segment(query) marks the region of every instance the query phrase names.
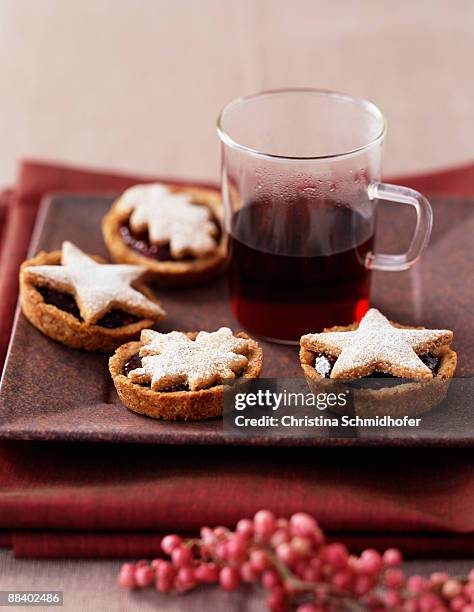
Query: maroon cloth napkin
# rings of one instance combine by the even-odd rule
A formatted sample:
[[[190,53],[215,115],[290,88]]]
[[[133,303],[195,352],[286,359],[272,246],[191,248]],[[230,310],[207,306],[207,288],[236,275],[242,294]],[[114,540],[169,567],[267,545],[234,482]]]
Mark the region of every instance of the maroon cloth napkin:
[[[194,532],[201,525],[231,524],[265,506],[285,515],[301,509],[313,513],[329,533],[357,547],[400,545],[407,553],[420,556],[435,555],[473,556],[474,548],[474,475],[471,451],[450,449],[437,450],[339,449],[285,449],[209,448],[97,444],[76,444],[25,442],[0,442],[0,531],[0,545],[12,545],[17,556],[152,556],[157,549],[162,531]],[[0,259],[0,351],[5,351],[17,296],[18,265],[25,256],[39,201],[49,191],[118,191],[144,178],[96,172],[26,161],[21,165],[17,187],[9,198]],[[474,164],[457,170],[396,180],[427,192],[468,196],[474,194]]]
[[[313,513],[328,533],[358,547],[370,545],[401,545],[409,555],[472,556],[474,549],[474,479],[471,450],[349,449],[288,449],[217,447],[172,447],[150,445],[82,444],[39,442],[2,442],[0,446],[0,529],[11,532],[15,554],[19,556],[147,556],[156,552],[160,534],[166,531],[195,532],[202,525],[234,525],[241,516],[249,516],[265,506],[284,516],[301,509]]]

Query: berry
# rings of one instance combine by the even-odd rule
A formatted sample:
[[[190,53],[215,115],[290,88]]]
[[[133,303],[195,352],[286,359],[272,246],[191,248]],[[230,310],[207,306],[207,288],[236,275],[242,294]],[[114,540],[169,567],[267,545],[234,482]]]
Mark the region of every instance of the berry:
[[[162,578],[157,578],[155,585],[156,590],[162,593],[166,593],[172,590],[173,586],[173,580],[169,580]]]
[[[294,550],[289,543],[283,542],[277,546],[276,550],[276,554],[278,558],[284,563],[289,566],[293,566],[298,559],[298,555]]]
[[[427,582],[425,578],[419,575],[414,575],[409,577],[407,581],[407,590],[411,593],[418,594],[423,592],[426,588]]]
[[[280,543],[287,542],[290,540],[290,536],[287,529],[277,529],[271,537],[270,541],[271,547],[276,548]]]
[[[238,534],[229,540],[226,544],[226,559],[233,561],[237,561],[241,559],[245,555],[246,551],[246,545],[243,539],[238,537]]]
[[[453,579],[449,579],[443,584],[441,592],[444,597],[451,599],[461,594],[463,589],[462,588],[462,584],[457,580]]]
[[[436,595],[432,593],[425,593],[420,597],[419,602],[419,610],[425,612],[431,612],[437,608],[439,608],[442,603],[440,599]]]
[[[225,591],[234,591],[239,587],[240,583],[240,578],[239,573],[237,569],[233,567],[225,567],[221,569],[219,576],[219,580],[221,588]]]
[[[275,515],[271,512],[267,510],[261,510],[255,514],[253,522],[254,533],[266,537],[270,537],[276,529],[276,519]]]
[[[278,586],[272,589],[266,600],[267,606],[271,611],[276,612],[283,612],[286,608],[286,594],[285,590],[281,587]]]
[[[304,513],[296,513],[291,516],[289,522],[292,535],[307,536],[311,536],[318,528],[317,524],[313,517],[308,514]]]
[[[360,557],[359,562],[359,571],[366,574],[371,575],[377,575],[381,571],[383,564],[382,558],[379,552],[374,549],[368,549],[363,551]]]
[[[135,573],[135,564],[125,563],[122,567],[119,573],[117,581],[120,586],[124,588],[131,589],[135,588],[137,586],[136,582]]]
[[[395,567],[401,564],[403,559],[401,553],[398,549],[392,548],[386,550],[383,555],[383,560],[384,564],[388,567]]]
[[[301,572],[301,576],[304,581],[311,582],[317,582],[321,579],[321,574],[319,569],[310,565],[306,565]]]
[[[190,548],[186,546],[180,546],[172,550],[171,556],[172,562],[175,567],[183,567],[187,565],[191,562],[192,556]]]
[[[353,576],[351,572],[347,570],[342,570],[336,572],[333,576],[331,581],[334,586],[338,589],[343,590],[348,590],[351,585],[353,580]]]
[[[240,575],[243,582],[250,583],[255,582],[258,578],[260,574],[260,571],[256,570],[250,561],[245,561],[242,565],[240,569]]]
[[[385,604],[388,609],[392,609],[397,607],[400,605],[401,601],[401,597],[398,591],[390,589],[385,593],[384,598]]]
[[[467,602],[465,598],[460,596],[456,596],[450,600],[450,608],[451,610],[459,612],[464,611]]]
[[[172,551],[178,547],[182,545],[182,539],[178,535],[172,534],[164,537],[161,543],[161,548],[166,555],[171,555]]]
[[[354,593],[360,597],[368,593],[372,587],[373,582],[368,576],[362,575],[357,577],[354,586]]]
[[[217,565],[213,563],[202,563],[196,567],[194,571],[194,575],[195,579],[199,582],[206,583],[210,584],[218,581],[219,577],[219,569]]]
[[[271,589],[281,585],[281,580],[279,574],[274,570],[266,570],[262,575],[262,585],[267,589]]]
[[[164,563],[166,563],[166,561],[162,559],[158,558],[157,559],[153,559],[150,564],[151,567],[156,571],[159,566]]]
[[[200,538],[203,544],[212,546],[216,541],[216,537],[213,530],[208,527],[202,527],[200,531]]]
[[[216,526],[213,531],[215,536],[218,538],[225,536],[229,533],[229,531],[226,527],[222,526]]]
[[[443,572],[435,572],[431,574],[429,581],[432,586],[440,586],[444,584],[449,578],[448,574]]]
[[[186,590],[192,588],[196,583],[196,579],[194,573],[194,569],[188,565],[184,567],[180,567],[176,578],[179,585]]]
[[[385,572],[384,581],[385,585],[390,588],[397,589],[401,587],[404,583],[404,575],[402,571],[398,569],[389,569]]]
[[[137,586],[143,588],[151,586],[153,583],[155,578],[155,574],[154,569],[147,565],[144,565],[137,568],[135,572],[135,580]]]
[[[221,542],[215,547],[215,551],[216,557],[222,560],[228,560],[228,551],[227,542]]]
[[[335,569],[343,569],[347,566],[348,560],[348,553],[347,549],[344,544],[337,543],[333,543],[326,546],[323,552],[323,558]]]
[[[175,570],[173,566],[172,566],[170,562],[163,561],[163,562],[159,564],[156,568],[156,573],[157,577],[162,579],[172,581],[175,575]]]
[[[249,519],[240,519],[237,524],[236,527],[236,532],[244,535],[250,538],[253,534],[253,522]]]
[[[250,562],[252,566],[256,571],[260,572],[266,569],[270,566],[270,561],[266,552],[262,550],[256,550],[250,552]]]
[[[302,536],[294,536],[291,540],[290,544],[292,549],[296,552],[297,555],[304,556],[308,555],[311,551],[312,545],[311,541],[308,537]]]

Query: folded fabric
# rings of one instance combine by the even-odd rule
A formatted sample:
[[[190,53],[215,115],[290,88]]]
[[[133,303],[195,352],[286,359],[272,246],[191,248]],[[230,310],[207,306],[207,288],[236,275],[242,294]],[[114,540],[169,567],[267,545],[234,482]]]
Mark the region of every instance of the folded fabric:
[[[344,538],[357,548],[367,545],[400,545],[411,555],[472,555],[474,551],[474,475],[471,451],[459,449],[428,450],[348,449],[272,449],[175,447],[101,444],[72,444],[29,442],[1,442],[0,447],[0,546],[11,542],[17,556],[152,556],[157,549],[162,531],[194,532],[201,525],[233,524],[242,516],[248,516],[264,506],[284,515],[301,509],[313,513],[330,534]],[[27,250],[40,198],[50,191],[118,191],[144,178],[89,171],[25,161],[21,166],[18,183],[8,202],[0,259],[0,360],[5,351],[17,298],[17,270]],[[396,179],[425,192],[461,195],[474,194],[474,165],[433,175]]]
[[[405,185],[417,190],[423,193],[433,195],[440,195],[456,197],[474,197],[474,163],[469,163],[464,165],[449,169],[438,171],[429,172],[413,175],[392,177],[387,179],[387,182]]]
[[[0,547],[12,547],[16,557],[53,558],[83,558],[102,559],[111,558],[152,559],[160,555],[161,534],[152,532],[90,532],[86,533],[66,531],[31,531],[26,530],[13,532],[3,544],[0,539]],[[407,536],[396,534],[386,536],[369,534],[355,535],[340,533],[328,538],[328,542],[333,541],[343,541],[350,551],[356,554],[367,548],[377,548],[383,551],[393,546],[403,551],[406,559],[411,557],[428,559],[439,558],[451,558],[458,559],[462,557],[471,558],[474,548],[473,535],[452,536],[442,536],[435,534]]]
[[[474,478],[470,450],[440,450],[336,449],[285,449],[230,447],[188,447],[141,445],[52,443],[48,442],[2,442],[0,448],[0,529],[13,531],[12,542],[17,555],[124,556],[128,550],[139,556],[150,554],[150,547],[157,546],[161,532],[196,532],[201,525],[234,525],[240,517],[253,515],[256,510],[266,507],[284,515],[303,509],[317,516],[322,526],[333,536],[348,538],[359,547],[365,542],[392,545],[402,540],[406,552],[413,555],[425,551],[440,554],[472,555],[474,548]],[[153,535],[153,544],[144,537],[145,533]]]

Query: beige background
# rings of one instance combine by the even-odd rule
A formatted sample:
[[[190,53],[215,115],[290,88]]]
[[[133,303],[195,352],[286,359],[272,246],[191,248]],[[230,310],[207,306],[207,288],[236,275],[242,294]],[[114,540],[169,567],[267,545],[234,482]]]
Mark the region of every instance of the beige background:
[[[198,178],[217,178],[219,150],[214,128],[217,111],[234,97],[267,88],[287,86],[313,86],[346,91],[371,98],[386,112],[390,124],[385,164],[386,172],[413,171],[474,159],[474,80],[471,73],[474,54],[474,4],[473,0],[240,0],[0,0],[0,184],[13,179],[18,157],[37,156],[120,169]]]
[[[0,184],[13,181],[17,159],[23,156],[46,157],[88,165],[197,178],[217,178],[218,168],[218,145],[213,126],[218,110],[234,97],[267,88],[287,86],[313,86],[346,91],[371,98],[384,110],[390,122],[385,164],[386,172],[412,171],[453,164],[474,159],[474,79],[471,72],[474,58],[474,0],[131,0],[0,0]],[[127,595],[114,586],[118,562],[14,561],[8,551],[0,553],[0,588],[65,589],[67,610],[200,610],[213,607],[217,610],[263,610],[261,597],[202,592],[194,597],[166,598],[150,593]]]

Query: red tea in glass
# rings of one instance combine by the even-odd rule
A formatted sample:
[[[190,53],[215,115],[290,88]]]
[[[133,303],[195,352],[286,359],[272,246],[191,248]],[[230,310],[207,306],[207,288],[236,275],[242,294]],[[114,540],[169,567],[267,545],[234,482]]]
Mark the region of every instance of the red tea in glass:
[[[273,338],[278,328],[278,339],[292,341],[312,329],[320,329],[332,325],[336,321],[345,324],[361,318],[368,309],[369,271],[365,265],[365,259],[373,244],[373,231],[371,225],[349,207],[339,206],[329,200],[307,201],[301,199],[295,202],[278,204],[254,202],[234,214],[229,241],[231,260],[229,273],[232,309],[239,321],[250,331],[264,337]]]
[[[222,191],[225,210],[225,229],[229,239],[231,304],[234,314],[243,326],[255,335],[280,342],[296,343],[302,335],[335,325],[346,325],[362,318],[369,306],[370,269],[405,270],[415,262],[427,244],[431,230],[432,216],[430,204],[422,195],[408,188],[380,183],[381,151],[386,129],[385,120],[380,110],[369,101],[342,94],[318,90],[289,89],[265,92],[234,101],[223,110],[218,120],[218,132],[222,142]],[[417,214],[417,223],[408,252],[397,255],[373,254],[376,206],[380,199],[413,206]]]

